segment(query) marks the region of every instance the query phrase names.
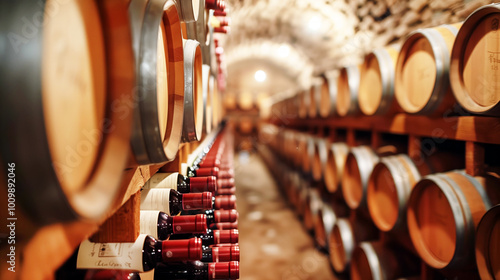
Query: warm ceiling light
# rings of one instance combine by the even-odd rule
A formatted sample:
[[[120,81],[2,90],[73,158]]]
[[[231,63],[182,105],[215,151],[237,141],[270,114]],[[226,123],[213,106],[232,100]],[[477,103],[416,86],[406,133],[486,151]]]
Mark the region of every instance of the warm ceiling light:
[[[267,73],[262,70],[257,70],[259,71],[256,71],[254,76],[256,81],[259,82],[263,82],[265,81],[267,76],[266,74]]]
[[[308,24],[308,28],[312,31],[316,31],[320,29],[322,24],[322,21],[320,17],[318,16],[314,16],[309,20]]]
[[[290,53],[290,47],[287,45],[283,45],[279,47],[278,52],[281,57],[287,57]]]

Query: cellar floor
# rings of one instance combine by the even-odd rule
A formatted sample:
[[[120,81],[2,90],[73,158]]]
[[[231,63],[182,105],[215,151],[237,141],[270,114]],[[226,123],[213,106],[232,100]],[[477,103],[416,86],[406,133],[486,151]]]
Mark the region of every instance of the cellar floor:
[[[237,193],[237,208],[239,212],[239,223],[241,258],[241,280],[317,280],[336,279],[329,266],[327,258],[324,254],[315,249],[314,242],[311,236],[307,234],[294,212],[289,208],[278,190],[275,182],[261,159],[258,155],[241,152],[235,157],[235,177]]]

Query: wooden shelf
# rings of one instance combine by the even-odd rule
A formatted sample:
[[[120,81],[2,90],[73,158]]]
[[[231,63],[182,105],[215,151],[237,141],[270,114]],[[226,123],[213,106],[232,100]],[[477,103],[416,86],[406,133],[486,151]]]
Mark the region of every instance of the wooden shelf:
[[[492,144],[500,144],[500,118],[491,117],[463,116],[440,118],[432,118],[424,116],[417,116],[402,114],[398,114],[391,118],[387,117],[375,117],[371,116],[334,118],[324,119],[274,119],[269,122],[279,125],[285,125],[288,127],[326,127],[344,129],[367,130],[395,134],[404,134],[425,137],[450,139]]]

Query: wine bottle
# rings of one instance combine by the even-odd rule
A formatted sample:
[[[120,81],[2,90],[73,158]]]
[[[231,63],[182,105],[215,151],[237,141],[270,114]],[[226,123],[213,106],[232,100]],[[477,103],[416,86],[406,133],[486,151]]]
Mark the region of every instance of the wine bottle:
[[[222,247],[213,247],[203,246],[202,252],[202,256],[201,261],[204,262],[221,262],[240,261],[240,250],[238,245],[234,245]]]
[[[213,205],[212,193],[208,192],[198,193],[190,193],[182,194],[173,189],[153,188],[155,189],[145,189],[141,191],[141,204],[140,206],[141,210],[157,210],[165,212],[167,215],[174,216],[178,214],[183,210],[197,210],[212,209]]]
[[[143,187],[143,190],[157,188],[163,188],[172,189],[176,190],[181,193],[191,193],[210,192],[215,193],[217,189],[217,181],[215,176],[195,177],[187,177],[181,174],[177,173],[156,173],[147,181]]]
[[[239,279],[239,262],[213,263],[205,263],[198,261],[194,262],[163,265],[159,265],[154,272],[154,280],[167,279],[203,280],[211,280],[234,279]]]
[[[187,170],[188,177],[200,177],[213,176],[217,178],[218,178],[219,174],[219,168],[217,167],[202,168],[188,167]]]
[[[78,251],[76,268],[81,269],[102,269],[125,270],[141,272],[148,271],[156,267],[157,264],[162,262],[167,263],[171,262],[200,260],[202,256],[202,241],[198,238],[193,238],[185,240],[174,240],[160,241],[149,235],[141,234],[134,242],[112,243],[94,243],[87,240],[81,243]]]
[[[222,189],[231,188],[235,187],[235,182],[234,178],[231,178],[227,179],[218,179],[217,182],[217,186],[219,190]]]
[[[238,222],[229,223],[225,222],[226,223],[217,223],[214,225],[210,227],[213,228],[221,230],[236,229],[238,229]]]
[[[213,204],[213,208],[219,210],[228,210],[235,209],[236,207],[236,197],[233,195],[218,195],[220,196],[216,196]]]
[[[220,195],[234,195],[236,192],[236,187],[231,187],[233,188],[219,188],[217,192],[218,197]]]
[[[206,234],[196,234],[192,235],[186,234],[174,234],[170,236],[170,240],[185,239],[196,237],[200,238],[202,241],[202,245],[206,246],[224,244],[237,244],[239,240],[239,233],[237,229],[225,230],[218,230],[208,229]]]
[[[207,232],[207,216],[204,214],[177,216],[170,216],[163,212],[155,210],[140,210],[140,234],[148,234],[161,240],[167,240],[171,234],[187,234],[198,233],[202,234]]]

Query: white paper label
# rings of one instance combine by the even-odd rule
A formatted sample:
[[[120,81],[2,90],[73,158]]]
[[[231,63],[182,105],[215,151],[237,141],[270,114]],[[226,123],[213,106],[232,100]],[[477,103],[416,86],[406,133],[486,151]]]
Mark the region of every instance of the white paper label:
[[[141,191],[141,201],[140,210],[156,210],[165,212],[168,215],[170,215],[169,203],[170,199],[170,189],[161,189],[154,188],[156,189],[146,189]]]
[[[145,184],[142,189],[164,188],[173,189],[177,190],[177,187],[178,173],[157,173],[151,177]]]
[[[181,171],[180,173],[185,176],[189,175],[187,174],[188,172],[187,173],[188,168],[188,164],[186,163],[181,163]]]
[[[147,235],[143,234],[137,238],[135,242],[125,243],[94,243],[87,240],[83,241],[80,246],[77,258],[77,269],[105,269],[128,270],[140,272],[143,272],[143,262],[142,251],[145,239]]]
[[[158,218],[160,211],[148,210],[141,210],[140,213],[140,234],[147,234],[152,236],[156,238],[158,238]]]

